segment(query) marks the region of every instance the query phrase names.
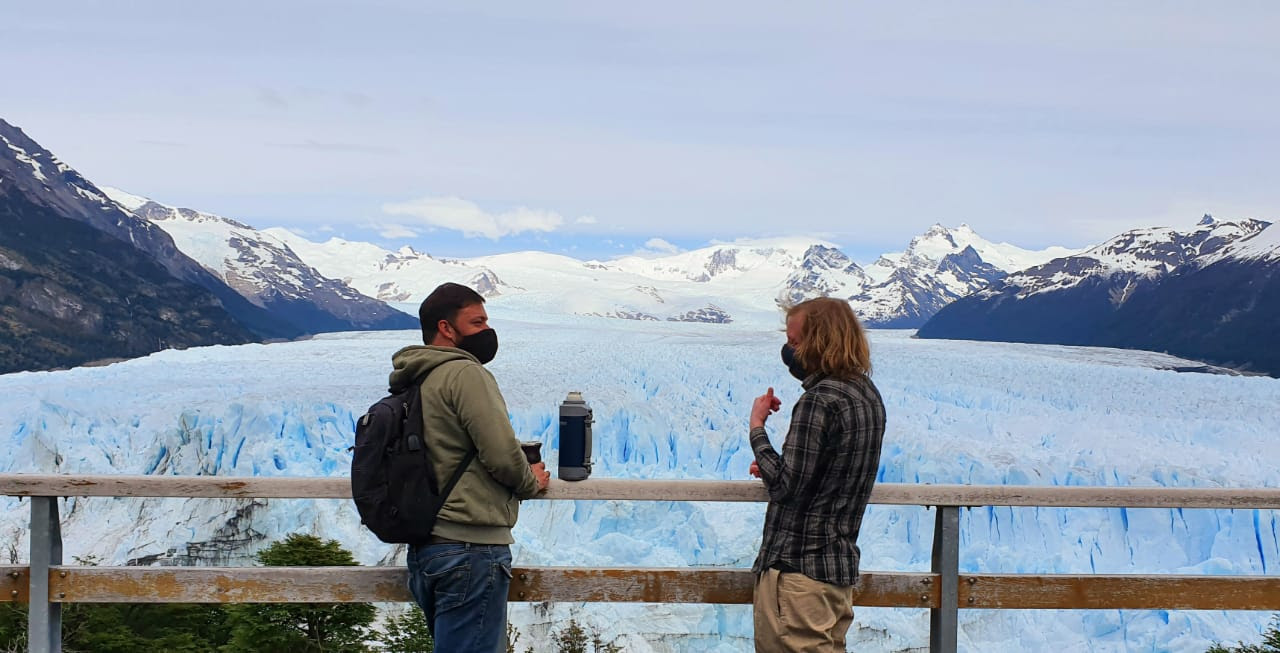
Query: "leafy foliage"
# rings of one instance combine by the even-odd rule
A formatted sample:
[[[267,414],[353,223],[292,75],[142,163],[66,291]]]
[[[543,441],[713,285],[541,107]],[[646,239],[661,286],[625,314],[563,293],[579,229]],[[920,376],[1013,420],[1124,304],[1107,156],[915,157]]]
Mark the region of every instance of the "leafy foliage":
[[[570,619],[564,628],[553,634],[553,642],[557,653],[620,653],[622,648],[613,642],[605,642],[600,632],[595,627],[591,627],[590,633],[574,619]]]
[[[576,620],[571,619],[565,627],[554,635],[553,640],[556,646],[557,653],[588,653],[587,645],[588,641],[586,632]]]
[[[0,653],[14,653],[27,650],[26,632],[27,626],[27,604],[6,602],[0,604]]]
[[[374,638],[384,650],[406,653],[434,653],[434,642],[423,612],[415,606],[398,614],[392,613],[386,617],[383,631]]]
[[[366,603],[333,603],[329,604],[238,604],[226,608],[232,636],[227,650],[266,650],[300,652],[353,652],[365,650],[364,642],[369,638],[371,625],[376,618],[375,607]],[[323,541],[313,535],[291,534],[284,540],[272,544],[257,554],[258,561],[265,566],[353,566],[358,564],[349,552],[341,548],[336,540]]]
[[[62,627],[63,650],[69,653],[81,652],[126,653],[146,650],[182,653],[215,653],[230,639],[223,610],[219,605],[193,604],[67,604],[62,611]],[[0,652],[26,651],[27,604],[7,603],[0,606]]]
[[[1263,642],[1259,645],[1248,645],[1241,643],[1236,647],[1225,647],[1220,644],[1215,644],[1206,653],[1280,653],[1280,615],[1276,615],[1272,620],[1270,628],[1263,635]]]

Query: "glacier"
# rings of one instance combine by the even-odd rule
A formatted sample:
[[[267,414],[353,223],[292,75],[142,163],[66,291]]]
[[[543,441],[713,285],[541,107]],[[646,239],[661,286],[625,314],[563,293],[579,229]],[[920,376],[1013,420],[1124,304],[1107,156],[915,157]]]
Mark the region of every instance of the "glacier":
[[[1172,371],[1198,364],[1156,353],[1075,347],[913,339],[911,331],[871,331],[875,380],[885,399],[889,418],[879,479],[884,482],[1199,487],[1278,487],[1280,462],[1273,443],[1280,426],[1280,379]],[[109,366],[0,375],[1,471],[85,474],[345,476],[355,419],[384,393],[391,352],[419,340],[417,331],[325,334],[303,341],[171,350]],[[735,324],[661,323],[543,314],[493,301],[488,308],[503,345],[490,367],[500,381],[518,437],[543,442],[550,469],[555,468],[557,406],[569,390],[582,391],[596,414],[593,477],[745,479],[752,456],[746,438],[749,401],[772,385],[784,410],[770,419],[770,435],[779,446],[799,387],[780,363],[781,323],[776,317]],[[1280,518],[1271,510],[977,508],[961,511],[961,571],[1015,573],[1280,574]],[[403,564],[403,551],[365,533],[349,501],[69,498],[61,501],[65,557],[114,564],[252,564],[252,552],[289,532],[303,531],[338,540],[364,564]],[[757,551],[764,510],[763,504],[537,500],[524,502],[513,551],[518,565],[748,567]],[[1271,615],[1257,612],[961,610],[961,651],[1204,651],[1212,641],[1257,641]],[[511,604],[511,620],[522,632],[519,651],[573,615],[633,651],[750,651],[750,606],[611,604]],[[871,506],[859,538],[866,570],[928,571],[934,513],[924,506]],[[851,651],[927,650],[928,611],[859,607],[848,639]],[[26,561],[28,502],[6,496],[0,518],[0,539],[12,562]]]

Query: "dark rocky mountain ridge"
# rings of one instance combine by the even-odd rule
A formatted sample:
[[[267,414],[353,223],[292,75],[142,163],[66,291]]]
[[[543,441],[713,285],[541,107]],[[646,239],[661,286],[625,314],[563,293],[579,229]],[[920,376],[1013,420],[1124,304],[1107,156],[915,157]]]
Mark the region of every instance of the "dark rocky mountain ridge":
[[[82,222],[62,216],[52,207],[34,204],[18,189],[0,180],[0,373],[69,367],[101,359],[137,357],[167,348],[253,342],[259,338],[227,312],[218,298],[201,286],[174,277],[169,271],[140,250]]]
[[[280,266],[281,275],[298,280],[293,289],[259,283],[256,293],[240,292],[233,284],[247,287],[245,277],[257,276],[253,268],[287,259],[287,245],[261,257],[245,243],[238,257],[240,278],[225,279],[186,255],[163,228],[120,207],[101,190],[11,124],[0,119],[0,321],[0,372],[67,367],[101,359],[136,357],[166,348],[287,339],[322,331],[417,327],[415,319],[319,274],[303,264]]]
[[[1010,276],[940,309],[917,333],[918,337],[1114,347],[1159,351],[1247,371],[1280,376],[1280,349],[1274,344],[1280,336],[1280,258],[1263,247],[1257,255],[1233,255],[1233,250],[1274,236],[1266,221],[1219,222],[1207,216],[1192,231],[1169,229],[1145,229],[1129,231],[1077,256],[1061,258]]]

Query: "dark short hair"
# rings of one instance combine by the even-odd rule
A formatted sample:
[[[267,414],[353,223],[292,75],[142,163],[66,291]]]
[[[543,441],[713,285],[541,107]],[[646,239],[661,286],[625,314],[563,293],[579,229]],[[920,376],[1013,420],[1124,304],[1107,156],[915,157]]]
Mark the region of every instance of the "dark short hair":
[[[438,330],[439,320],[453,321],[460,310],[468,306],[485,303],[485,299],[473,289],[460,284],[449,282],[440,285],[425,298],[418,309],[424,344],[430,344]]]

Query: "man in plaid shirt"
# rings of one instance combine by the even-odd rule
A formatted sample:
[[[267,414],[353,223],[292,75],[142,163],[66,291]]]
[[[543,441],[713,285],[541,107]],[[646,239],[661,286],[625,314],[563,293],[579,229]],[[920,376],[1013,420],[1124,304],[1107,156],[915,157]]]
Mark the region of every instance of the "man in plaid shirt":
[[[750,472],[764,480],[769,496],[761,548],[752,570],[758,575],[754,596],[755,647],[757,652],[806,651],[845,651],[845,635],[852,622],[852,597],[858,574],[860,552],[856,542],[864,512],[876,477],[885,423],[885,410],[880,394],[871,380],[868,338],[846,300],[822,298],[800,303],[787,311],[787,341],[781,356],[805,391],[794,407],[781,455],[773,448],[764,427],[767,417],[782,405],[771,389],[754,401],[750,418],[750,440],[755,456]]]

